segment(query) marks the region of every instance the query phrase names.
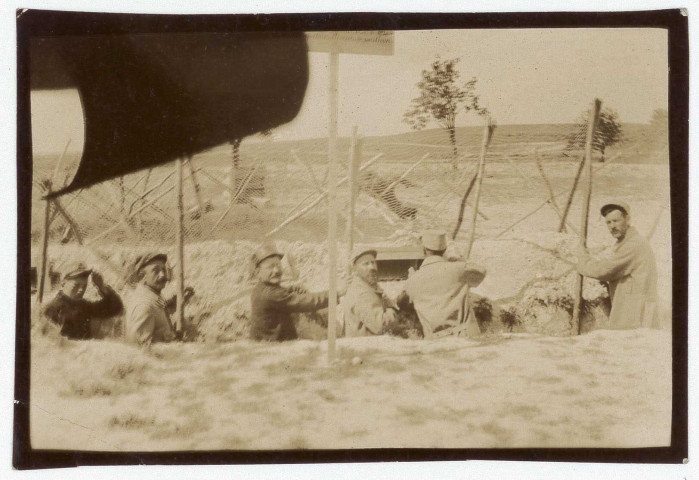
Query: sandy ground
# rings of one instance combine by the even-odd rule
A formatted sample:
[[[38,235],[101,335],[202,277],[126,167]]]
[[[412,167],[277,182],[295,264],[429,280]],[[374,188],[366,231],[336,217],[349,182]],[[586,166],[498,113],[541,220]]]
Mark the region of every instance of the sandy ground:
[[[187,312],[201,322],[204,342],[156,346],[149,353],[116,341],[72,342],[34,334],[32,340],[30,435],[35,448],[118,450],[434,447],[635,447],[669,445],[671,409],[671,314],[672,267],[671,236],[667,166],[610,165],[595,176],[589,237],[590,246],[598,251],[614,242],[596,212],[604,198],[617,196],[633,205],[632,222],[644,236],[659,219],[651,240],[658,262],[662,330],[610,331],[600,329],[579,337],[500,333],[474,341],[452,338],[432,342],[391,338],[339,339],[339,362],[327,365],[326,342],[305,340],[282,345],[215,342],[235,339],[249,309],[246,263],[259,240],[259,232],[277,224],[279,217],[255,227],[256,216],[234,232],[242,238],[189,242],[185,249],[186,278],[197,292]],[[500,231],[547,199],[544,191],[531,191],[505,164],[488,166],[481,207],[490,219],[480,219],[471,259],[484,265],[490,273],[475,292],[499,303],[524,302],[532,287],[569,289],[577,236],[554,233],[558,215],[548,206],[497,238]],[[327,286],[327,249],[322,239],[296,238],[295,233],[307,235],[317,218],[310,218],[280,236],[282,248],[296,256],[302,282],[315,291]],[[390,245],[416,244],[418,232],[434,223],[450,226],[459,203],[452,200],[437,209],[441,217],[432,217],[428,209],[411,224],[374,228],[384,220],[369,218],[358,226]],[[98,267],[113,286],[117,276],[89,250],[72,245],[50,245],[49,257],[57,263],[79,257]],[[154,247],[102,243],[97,247],[113,264],[122,265],[137,253]],[[576,167],[571,164],[545,166],[555,190],[568,188]],[[433,189],[396,191],[399,197],[428,206],[436,202]],[[296,198],[282,196],[272,197],[271,212],[286,211]],[[468,235],[464,229],[453,246],[462,250]],[[570,219],[580,219],[579,197],[571,210]],[[402,286],[396,281],[385,290],[396,295]],[[173,254],[173,244],[162,241],[159,247]],[[521,167],[534,179],[536,166]],[[587,281],[586,296],[597,288]],[[316,216],[325,221],[322,209]]]
[[[35,340],[32,358],[31,435],[33,448],[148,451],[157,450],[382,448],[387,447],[641,447],[669,445],[671,396],[671,334],[656,330],[598,331],[580,337],[556,338],[525,334],[510,334],[473,341],[456,338],[430,342],[381,337],[338,340],[339,361],[328,366],[325,342],[302,341],[278,345],[248,343],[161,345],[147,352],[116,342],[64,342],[45,348],[58,340],[42,337]]]

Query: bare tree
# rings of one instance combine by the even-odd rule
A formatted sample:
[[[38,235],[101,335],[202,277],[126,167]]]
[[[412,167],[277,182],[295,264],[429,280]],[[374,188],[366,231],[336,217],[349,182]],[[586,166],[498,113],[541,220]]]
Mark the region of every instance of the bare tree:
[[[430,120],[434,121],[443,128],[447,130],[452,148],[452,165],[456,170],[458,161],[458,152],[456,144],[455,126],[457,115],[461,112],[466,113],[473,110],[481,115],[487,114],[487,109],[480,107],[478,103],[478,97],[475,93],[477,79],[474,77],[464,84],[459,84],[460,73],[456,68],[459,58],[441,61],[438,56],[428,70],[422,70],[422,79],[416,84],[421,94],[412,100],[409,108],[404,115],[404,121],[417,131],[424,128]]]

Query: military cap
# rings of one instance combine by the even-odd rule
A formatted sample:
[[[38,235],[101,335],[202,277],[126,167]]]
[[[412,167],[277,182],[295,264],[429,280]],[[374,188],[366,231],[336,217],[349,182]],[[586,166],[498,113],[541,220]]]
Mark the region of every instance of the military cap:
[[[609,211],[615,209],[620,209],[624,211],[628,216],[630,213],[630,209],[629,205],[625,202],[621,201],[609,201],[602,206],[600,210],[602,217],[606,216]]]
[[[447,249],[447,245],[446,234],[444,231],[436,230],[429,230],[424,232],[423,233],[421,239],[424,248],[435,251],[443,251]]]
[[[351,259],[351,265],[354,265],[358,258],[365,254],[372,254],[376,259],[377,255],[377,250],[373,248],[369,247],[356,247],[352,250]]]
[[[82,262],[72,262],[63,267],[63,279],[71,279],[89,276],[92,272],[92,269],[90,269]]]
[[[146,253],[146,254],[138,256],[134,264],[134,271],[137,272],[139,271],[147,265],[152,263],[156,261],[162,261],[166,263],[168,258],[166,254],[162,253]]]
[[[281,259],[284,255],[278,250],[274,242],[265,242],[254,252],[252,258],[252,262],[255,267],[259,266],[260,263],[267,258],[275,256]]]

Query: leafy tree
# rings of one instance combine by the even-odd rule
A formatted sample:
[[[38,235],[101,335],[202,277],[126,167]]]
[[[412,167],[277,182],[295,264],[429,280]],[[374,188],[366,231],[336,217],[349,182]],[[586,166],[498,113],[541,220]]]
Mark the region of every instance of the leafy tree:
[[[617,112],[610,108],[603,108],[599,116],[597,127],[594,133],[592,145],[593,149],[601,154],[601,160],[603,163],[606,148],[614,145],[623,141],[624,137],[621,123],[620,123]],[[568,138],[568,148],[585,147],[590,111],[589,109],[580,116],[575,125],[574,132]]]
[[[416,84],[421,94],[412,100],[409,108],[404,115],[404,122],[416,130],[423,129],[430,120],[434,121],[449,132],[449,137],[452,148],[452,160],[454,169],[458,168],[457,163],[458,152],[456,144],[455,127],[456,118],[459,113],[473,111],[483,116],[488,111],[478,105],[478,97],[475,93],[477,79],[474,77],[463,85],[459,84],[460,73],[456,67],[460,59],[441,60],[438,56],[428,70],[422,70],[422,79]]]

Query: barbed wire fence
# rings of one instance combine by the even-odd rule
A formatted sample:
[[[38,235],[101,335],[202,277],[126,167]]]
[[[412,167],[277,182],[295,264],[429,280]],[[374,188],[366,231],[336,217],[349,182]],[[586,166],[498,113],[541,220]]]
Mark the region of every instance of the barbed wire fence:
[[[267,239],[321,244],[327,240],[328,188],[327,139],[285,141],[274,140],[273,135],[216,147],[184,161],[184,244],[212,241],[259,243]],[[454,233],[461,204],[477,169],[481,131],[477,128],[458,130],[456,145],[452,145],[445,130],[430,130],[395,136],[344,138],[338,141],[339,166],[338,189],[338,229],[341,243],[384,244],[419,243],[417,232],[432,228]],[[555,131],[539,132],[535,126],[496,130],[486,156],[482,199],[479,206],[476,238],[497,238],[527,227],[528,220],[544,215],[551,231],[577,232],[573,223],[560,221],[569,213],[571,188],[580,171],[582,151],[569,146],[576,133],[573,125],[560,125]],[[125,260],[115,261],[101,250],[106,245],[130,246],[135,251],[176,245],[177,211],[174,164],[168,164],[104,182],[66,195],[50,205],[49,244],[79,244],[96,255],[114,273],[126,278]],[[42,182],[52,178],[54,189],[66,184],[79,159],[60,162],[43,158],[34,165],[32,240],[36,243],[41,235]],[[457,241],[468,239],[469,227],[465,225],[454,236]],[[466,214],[472,215],[473,195],[464,204]],[[352,181],[352,164],[356,164],[356,181]],[[511,204],[506,212],[493,206]],[[614,155],[598,168],[614,163]],[[459,155],[454,170],[453,153]]]

